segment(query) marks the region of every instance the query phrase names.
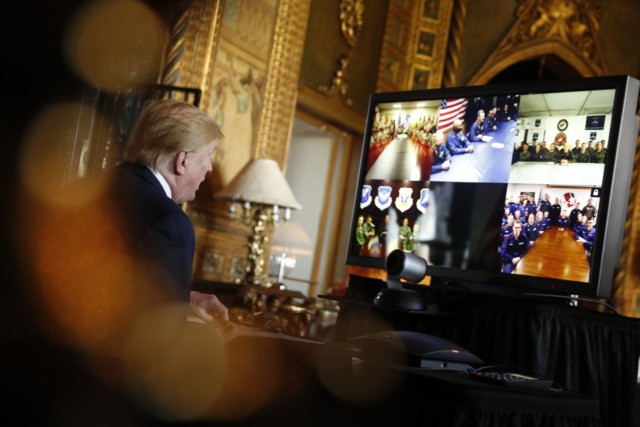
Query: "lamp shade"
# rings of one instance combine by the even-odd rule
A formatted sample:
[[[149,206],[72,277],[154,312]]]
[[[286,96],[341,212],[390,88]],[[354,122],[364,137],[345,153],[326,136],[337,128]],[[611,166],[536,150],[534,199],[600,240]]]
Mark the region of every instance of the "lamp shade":
[[[269,205],[276,205],[283,208],[301,209],[301,205],[297,201],[276,161],[271,159],[260,158],[251,160],[216,196],[217,198]]]

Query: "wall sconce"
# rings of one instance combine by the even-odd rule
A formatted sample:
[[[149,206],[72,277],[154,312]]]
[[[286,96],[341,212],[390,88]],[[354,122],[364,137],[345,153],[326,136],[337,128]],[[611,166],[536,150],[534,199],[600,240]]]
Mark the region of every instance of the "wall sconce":
[[[230,201],[229,209],[233,217],[251,224],[252,230],[248,244],[249,252],[244,275],[238,282],[255,285],[268,286],[268,274],[265,270],[264,248],[269,240],[267,233],[268,228],[289,219],[292,209],[301,209],[301,205],[296,200],[283,174],[275,160],[261,158],[251,160],[216,197]]]

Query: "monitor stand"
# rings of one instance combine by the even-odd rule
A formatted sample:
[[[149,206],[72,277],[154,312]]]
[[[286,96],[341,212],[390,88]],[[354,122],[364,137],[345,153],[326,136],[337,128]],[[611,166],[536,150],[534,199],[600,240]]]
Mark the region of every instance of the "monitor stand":
[[[406,289],[402,284],[399,277],[389,275],[387,278],[387,287],[380,290],[374,300],[374,304],[381,307],[400,310],[411,311],[425,311],[427,307],[427,302],[423,293],[416,290]]]

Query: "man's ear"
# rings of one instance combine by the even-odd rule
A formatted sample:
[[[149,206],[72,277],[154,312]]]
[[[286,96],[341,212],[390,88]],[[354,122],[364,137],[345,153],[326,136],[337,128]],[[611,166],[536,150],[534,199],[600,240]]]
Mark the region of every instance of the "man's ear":
[[[173,163],[173,167],[175,175],[184,175],[186,172],[188,166],[187,151],[180,151],[174,156]]]

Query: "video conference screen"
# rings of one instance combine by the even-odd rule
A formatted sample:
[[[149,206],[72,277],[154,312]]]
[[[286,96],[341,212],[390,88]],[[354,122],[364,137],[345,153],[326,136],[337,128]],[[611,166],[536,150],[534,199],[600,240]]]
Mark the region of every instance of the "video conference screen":
[[[366,259],[383,259],[395,248],[423,256],[430,265],[460,270],[539,277],[587,283],[590,277],[592,256],[599,228],[600,202],[608,189],[603,186],[616,89],[591,90],[523,94],[515,93],[492,96],[381,102],[371,105],[361,173],[361,184],[350,239],[348,263],[378,266]]]

